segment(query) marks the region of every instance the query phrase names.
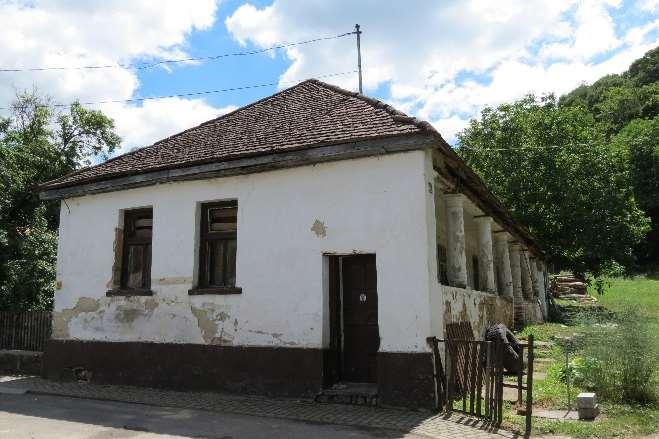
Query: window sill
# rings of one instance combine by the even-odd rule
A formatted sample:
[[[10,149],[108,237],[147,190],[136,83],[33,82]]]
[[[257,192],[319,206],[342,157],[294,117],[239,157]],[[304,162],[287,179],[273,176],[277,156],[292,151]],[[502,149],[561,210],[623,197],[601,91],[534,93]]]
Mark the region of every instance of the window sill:
[[[153,291],[149,289],[123,289],[119,288],[117,289],[113,289],[106,291],[106,297],[124,297],[145,296],[153,296]]]
[[[205,287],[203,288],[193,288],[188,291],[188,295],[218,295],[241,294],[243,289],[239,287]]]

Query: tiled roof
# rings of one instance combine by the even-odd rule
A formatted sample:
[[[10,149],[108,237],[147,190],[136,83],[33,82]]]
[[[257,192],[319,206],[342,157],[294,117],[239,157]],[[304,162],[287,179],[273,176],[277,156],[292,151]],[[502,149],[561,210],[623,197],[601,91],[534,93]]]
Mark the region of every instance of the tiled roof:
[[[150,146],[116,157],[98,165],[82,169],[58,179],[46,183],[39,188],[44,190],[71,186],[159,170],[185,167],[203,163],[227,161],[238,158],[304,149],[327,145],[434,131],[428,123],[418,121],[379,101],[312,79],[244,107],[157,142]]]

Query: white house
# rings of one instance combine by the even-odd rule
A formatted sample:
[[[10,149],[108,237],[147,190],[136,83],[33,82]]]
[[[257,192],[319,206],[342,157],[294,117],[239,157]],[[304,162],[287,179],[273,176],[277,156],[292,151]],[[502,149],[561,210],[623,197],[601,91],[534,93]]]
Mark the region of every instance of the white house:
[[[146,147],[70,174],[40,187],[42,199],[61,200],[59,247],[52,337],[44,357],[44,374],[57,379],[82,369],[93,382],[167,386],[186,389],[213,389],[268,394],[313,396],[324,387],[341,381],[375,383],[381,403],[432,406],[434,395],[431,354],[425,338],[442,335],[448,322],[470,321],[479,338],[488,323],[543,319],[546,272],[541,253],[527,229],[511,220],[510,214],[429,124],[407,116],[378,101],[314,80],[310,80]]]

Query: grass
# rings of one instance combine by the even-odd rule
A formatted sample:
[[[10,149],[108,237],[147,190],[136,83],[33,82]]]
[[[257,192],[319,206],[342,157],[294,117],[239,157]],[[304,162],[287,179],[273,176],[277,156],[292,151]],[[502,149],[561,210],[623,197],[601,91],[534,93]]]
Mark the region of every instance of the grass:
[[[624,306],[634,305],[638,305],[644,308],[649,315],[655,318],[659,318],[659,279],[640,277],[630,278],[621,278],[607,279],[610,285],[603,295],[599,296],[592,291],[591,294],[597,297],[599,304],[614,311],[620,311]]]
[[[546,373],[546,378],[534,380],[534,406],[557,410],[566,408],[568,397],[568,387],[561,378],[565,359],[565,354],[562,341],[566,336],[579,336],[595,325],[606,324],[614,318],[615,314],[632,305],[640,306],[650,318],[650,324],[655,328],[654,332],[659,343],[659,280],[645,277],[607,279],[608,287],[604,295],[600,296],[593,291],[590,293],[599,300],[596,305],[583,305],[568,301],[558,301],[564,314],[563,323],[549,323],[528,326],[517,335],[522,339],[533,333],[535,340],[554,343],[552,346],[539,347],[536,357],[553,360],[544,362],[542,367]],[[599,401],[603,413],[594,422],[548,420],[533,418],[533,434],[555,434],[583,438],[639,437],[659,432],[659,407],[656,403],[644,405],[636,404],[616,404],[605,401]],[[523,431],[524,417],[515,415],[511,404],[504,413],[504,423]],[[573,402],[576,394],[584,390],[572,386],[569,393],[569,400]]]
[[[600,305],[614,311],[619,311],[627,306],[636,305],[641,306],[651,318],[651,323],[656,333],[659,333],[659,279],[655,278],[635,277],[629,279],[625,278],[613,279],[607,279],[610,285],[604,294],[600,296],[590,293],[597,297]]]

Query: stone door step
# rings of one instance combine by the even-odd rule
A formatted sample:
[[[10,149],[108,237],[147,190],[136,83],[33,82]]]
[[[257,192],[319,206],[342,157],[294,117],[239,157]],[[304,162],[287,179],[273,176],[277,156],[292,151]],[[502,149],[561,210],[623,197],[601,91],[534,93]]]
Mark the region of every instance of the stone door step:
[[[370,383],[337,383],[331,387],[323,390],[315,397],[315,401],[321,403],[330,403],[341,404],[360,405],[377,406],[378,399],[377,390],[377,385]]]

